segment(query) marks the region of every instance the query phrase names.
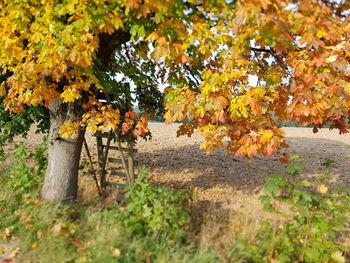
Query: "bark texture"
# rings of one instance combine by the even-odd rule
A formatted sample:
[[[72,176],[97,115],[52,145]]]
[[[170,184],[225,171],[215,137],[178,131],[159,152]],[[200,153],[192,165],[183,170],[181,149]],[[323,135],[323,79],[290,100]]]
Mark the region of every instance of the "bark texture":
[[[65,122],[69,120],[73,122],[80,121],[83,113],[81,102],[77,101],[73,103],[63,103],[61,99],[53,99],[50,103],[49,107],[50,113],[50,128],[48,144],[48,165],[41,194],[42,198],[48,200],[54,200],[66,202],[75,200],[77,196],[78,184],[78,170],[83,141],[84,139],[84,131],[80,130],[77,138],[69,139],[61,138],[59,132],[60,128]]]

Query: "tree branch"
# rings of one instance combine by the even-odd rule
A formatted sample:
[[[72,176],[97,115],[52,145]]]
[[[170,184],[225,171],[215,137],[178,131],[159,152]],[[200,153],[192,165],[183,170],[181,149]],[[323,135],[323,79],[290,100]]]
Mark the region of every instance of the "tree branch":
[[[110,35],[105,33],[99,35],[99,48],[96,55],[101,61],[100,66],[102,71],[105,71],[106,67],[108,67],[112,59],[112,55],[114,54],[115,50],[123,44],[129,41],[131,37],[130,33],[127,31],[119,30],[114,32],[114,33]]]

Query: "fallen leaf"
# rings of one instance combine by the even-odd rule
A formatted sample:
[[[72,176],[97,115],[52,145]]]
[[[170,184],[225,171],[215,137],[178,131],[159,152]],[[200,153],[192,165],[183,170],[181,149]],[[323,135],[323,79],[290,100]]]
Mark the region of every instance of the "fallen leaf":
[[[51,230],[52,232],[57,233],[61,232],[62,228],[63,227],[59,224],[57,224],[53,226]]]
[[[17,248],[12,251],[11,252],[8,257],[10,259],[14,259],[18,254],[20,250],[21,249]]]
[[[121,251],[117,248],[116,248],[112,250],[112,256],[117,257],[119,257],[121,255]]]
[[[31,247],[32,249],[36,249],[38,247],[38,243],[36,242],[34,242]]]
[[[322,194],[326,194],[328,192],[328,188],[323,184],[319,184],[317,187],[317,191]]]
[[[345,263],[346,261],[345,262],[345,257],[343,256],[341,251],[338,251],[334,252],[331,256],[331,257],[335,262],[340,263]]]

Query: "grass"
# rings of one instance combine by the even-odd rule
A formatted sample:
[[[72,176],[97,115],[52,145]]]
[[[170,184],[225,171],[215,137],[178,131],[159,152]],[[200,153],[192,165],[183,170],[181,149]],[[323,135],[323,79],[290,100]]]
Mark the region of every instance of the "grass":
[[[64,205],[51,202],[41,202],[35,194],[24,194],[1,190],[0,195],[1,219],[0,226],[3,239],[9,242],[13,240],[20,249],[21,253],[17,257],[18,262],[121,262],[159,262],[213,262],[217,257],[214,252],[199,251],[194,244],[176,238],[168,234],[163,234],[161,229],[157,231],[157,237],[154,236],[154,231],[141,234],[135,234],[135,230],[131,227],[127,228],[121,220],[121,208],[117,206],[103,207],[91,207],[78,204]]]
[[[17,159],[13,166],[3,171],[1,175],[0,204],[0,244],[10,243],[16,246],[10,249],[21,251],[15,256],[16,262],[36,262],[40,263],[71,262],[195,262],[214,262],[219,258],[214,251],[199,249],[194,242],[190,242],[186,233],[190,218],[190,205],[187,209],[183,208],[188,199],[188,194],[164,188],[155,188],[147,182],[147,171],[142,172],[144,178],[130,188],[129,204],[124,207],[117,205],[101,205],[97,203],[88,206],[81,203],[67,204],[41,201],[38,194],[43,177],[42,169],[25,165],[29,159],[36,157],[23,145],[17,147],[13,154]],[[38,159],[39,165],[44,160]],[[170,214],[165,210],[174,212]]]
[[[10,261],[34,263],[133,262],[177,262],[181,263],[238,262],[246,263],[255,262],[277,263],[288,262],[315,262],[342,263],[349,262],[347,254],[349,248],[339,242],[342,233],[346,233],[346,227],[350,194],[347,188],[327,193],[326,185],[331,176],[326,172],[324,177],[319,178],[316,191],[312,183],[297,179],[302,166],[297,160],[286,169],[287,176],[270,176],[265,186],[264,206],[271,210],[271,217],[279,218],[261,223],[261,219],[252,214],[214,208],[201,208],[193,204],[191,193],[153,186],[147,179],[147,170],[142,171],[137,182],[130,186],[126,195],[128,201],[125,205],[105,204],[97,202],[64,204],[40,200],[38,193],[41,186],[46,161],[43,154],[43,146],[32,152],[23,145],[19,145],[12,154],[16,161],[12,166],[1,171],[0,178],[0,254],[6,250],[2,257]],[[289,207],[288,215],[276,210],[276,208]],[[35,162],[33,166],[26,164]]]

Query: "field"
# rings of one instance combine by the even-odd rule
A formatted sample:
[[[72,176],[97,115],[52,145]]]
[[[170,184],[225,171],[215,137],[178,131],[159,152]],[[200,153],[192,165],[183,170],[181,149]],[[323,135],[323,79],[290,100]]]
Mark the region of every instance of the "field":
[[[220,207],[245,210],[255,209],[261,207],[258,197],[261,193],[263,183],[266,177],[273,174],[280,174],[286,165],[280,162],[276,156],[268,157],[260,157],[249,162],[246,158],[234,158],[233,154],[227,154],[224,149],[220,149],[211,154],[207,154],[199,148],[202,140],[197,134],[190,138],[184,136],[176,137],[176,132],[179,124],[149,123],[152,134],[152,140],[139,140],[136,146],[138,150],[136,157],[139,166],[144,166],[150,169],[151,178],[155,183],[178,189],[196,187],[199,200],[208,202]],[[335,180],[342,185],[350,186],[350,135],[341,135],[335,130],[324,129],[314,134],[310,128],[285,128],[287,143],[291,146],[283,151],[291,155],[298,154],[306,159],[303,175],[307,177],[316,177],[319,173],[318,169],[322,163],[328,159],[334,160],[335,164],[332,170]],[[16,142],[24,141],[34,149],[41,142],[42,136],[31,132],[26,140],[17,137]],[[94,198],[94,189],[91,193],[93,183],[89,180],[83,183],[79,193],[84,194],[84,187],[88,188],[89,191],[84,198]],[[97,160],[95,139],[88,133],[86,137],[94,159]],[[83,149],[82,162],[87,160],[86,154]],[[116,153],[111,152],[111,157]]]

